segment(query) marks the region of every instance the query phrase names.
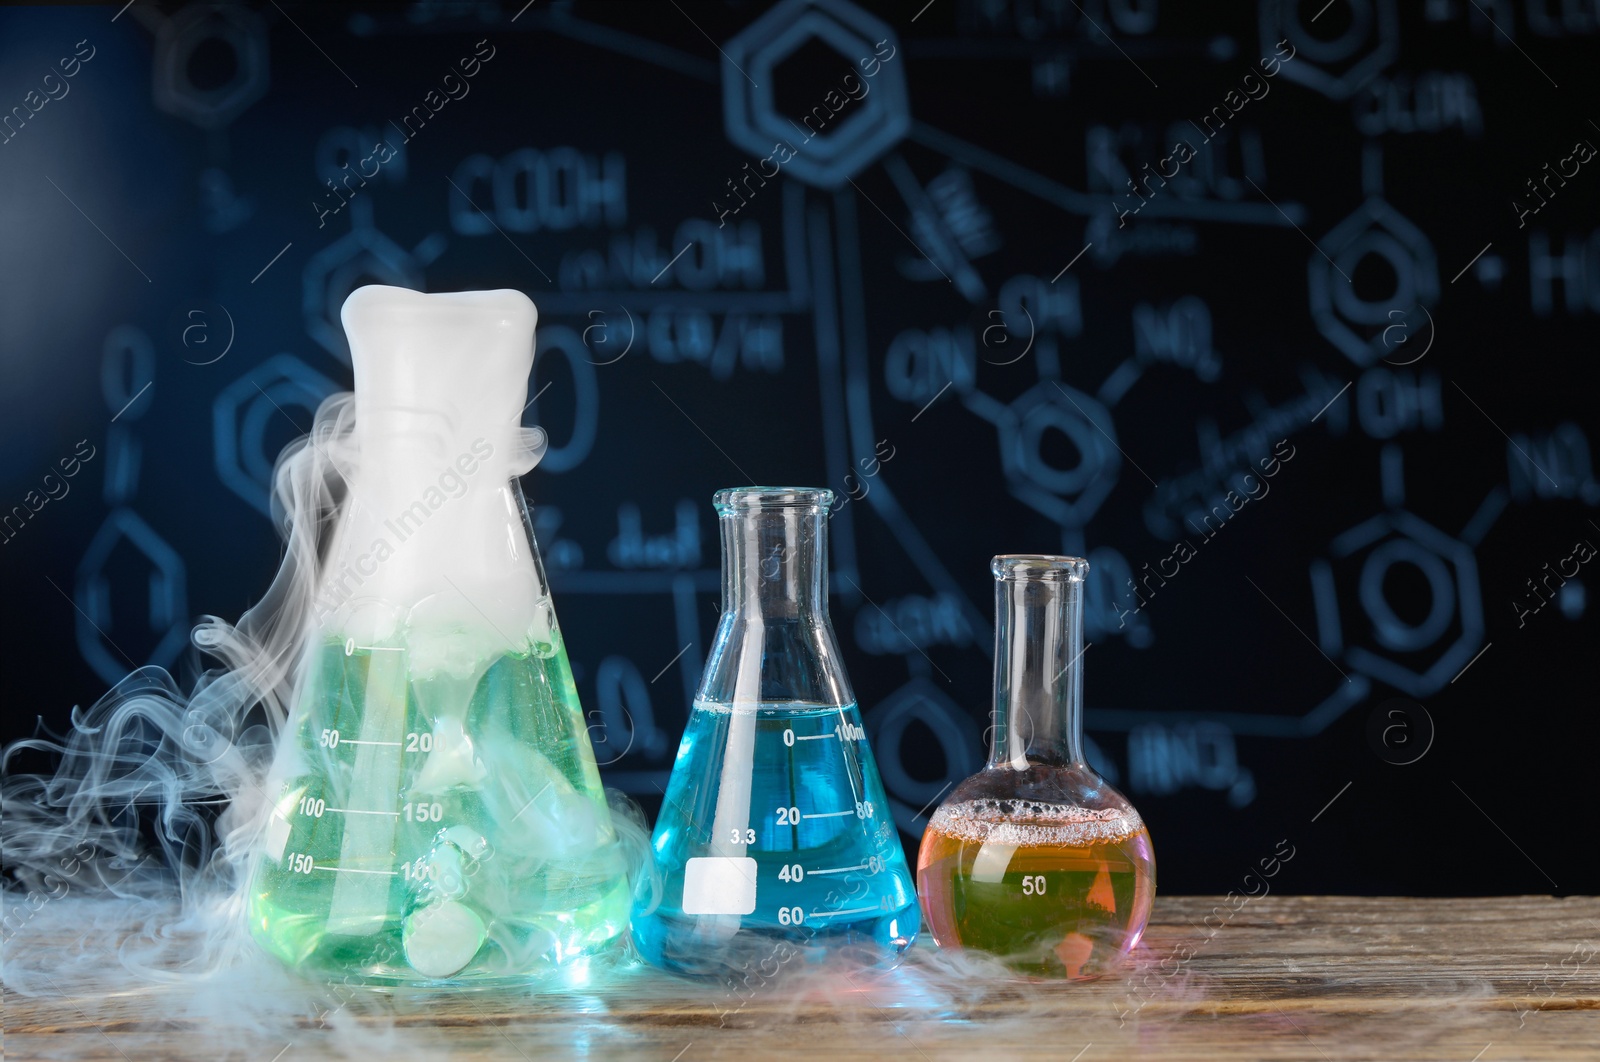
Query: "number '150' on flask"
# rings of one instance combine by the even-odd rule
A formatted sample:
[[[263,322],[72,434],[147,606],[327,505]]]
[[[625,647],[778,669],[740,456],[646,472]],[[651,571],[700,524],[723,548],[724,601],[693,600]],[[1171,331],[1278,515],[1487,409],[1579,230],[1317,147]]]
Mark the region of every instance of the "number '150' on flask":
[[[652,963],[681,972],[708,974],[748,965],[841,954],[872,965],[894,962],[912,943],[920,926],[912,881],[827,612],[825,519],[832,492],[823,489],[753,488],[720,491],[715,497],[723,541],[723,612],[651,841],[662,889],[636,902],[633,925],[636,948]]]
[[[625,932],[630,900],[624,855],[607,805],[518,479],[539,458],[543,436],[520,425],[534,352],[535,307],[515,290],[429,294],[371,284],[349,295],[342,312],[354,363],[355,395],[329,401],[291,469],[301,480],[328,481],[342,502],[328,516],[295,697],[264,792],[273,805],[253,860],[248,907],[250,929],[262,948],[291,967],[315,977],[377,984],[452,987],[538,980],[576,970]]]

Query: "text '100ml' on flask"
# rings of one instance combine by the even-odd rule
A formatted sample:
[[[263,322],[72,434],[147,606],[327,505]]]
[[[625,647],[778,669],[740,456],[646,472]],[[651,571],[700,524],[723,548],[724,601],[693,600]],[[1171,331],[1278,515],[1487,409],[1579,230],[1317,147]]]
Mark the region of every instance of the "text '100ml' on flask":
[[[342,311],[354,365],[355,393],[326,403],[306,447],[288,457],[291,482],[341,485],[329,532],[311,532],[320,562],[294,701],[266,786],[273,805],[254,861],[247,910],[251,931],[263,948],[296,969],[318,976],[385,984],[470,985],[543,979],[608,946],[625,932],[630,901],[624,856],[608,810],[518,479],[537,461],[543,438],[520,427],[533,355],[534,306],[515,291],[428,294],[370,285],[351,294]]]
[[[912,881],[827,611],[826,514],[833,495],[824,489],[755,487],[720,491],[714,497],[722,535],[722,615],[651,839],[661,891],[637,900],[633,920],[634,944],[647,961],[678,972],[710,974],[775,960],[774,955],[837,956],[872,965],[896,962],[916,937],[920,923]]]

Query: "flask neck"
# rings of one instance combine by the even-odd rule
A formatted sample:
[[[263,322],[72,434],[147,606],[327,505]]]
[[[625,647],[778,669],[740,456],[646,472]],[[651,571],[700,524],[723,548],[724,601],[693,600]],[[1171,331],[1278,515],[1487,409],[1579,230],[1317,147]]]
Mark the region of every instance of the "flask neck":
[[[1033,765],[1065,766],[1084,762],[1082,747],[1082,599],[1087,563],[1077,558],[1043,557],[999,557],[992,565],[996,580],[996,620],[994,711],[989,767],[1024,770]]]
[[[774,705],[846,706],[855,702],[827,613],[826,515],[832,496],[826,489],[754,487],[722,491],[716,495],[723,547],[723,612],[696,700],[741,710]]]
[[[746,507],[722,511],[720,519],[723,548],[722,575],[723,609],[747,622],[776,623],[827,623],[826,543],[824,506],[788,506]]]

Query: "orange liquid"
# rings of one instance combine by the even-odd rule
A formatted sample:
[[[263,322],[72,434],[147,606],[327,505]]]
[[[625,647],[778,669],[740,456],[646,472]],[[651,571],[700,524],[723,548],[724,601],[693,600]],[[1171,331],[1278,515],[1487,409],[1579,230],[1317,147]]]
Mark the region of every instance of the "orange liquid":
[[[972,948],[992,953],[1022,974],[1041,977],[1092,978],[1113,970],[1136,945],[1146,926],[1154,895],[1154,863],[1149,835],[1135,813],[1083,809],[1018,801],[981,800],[941,807],[925,832],[919,852],[917,884],[926,923],[940,947]]]

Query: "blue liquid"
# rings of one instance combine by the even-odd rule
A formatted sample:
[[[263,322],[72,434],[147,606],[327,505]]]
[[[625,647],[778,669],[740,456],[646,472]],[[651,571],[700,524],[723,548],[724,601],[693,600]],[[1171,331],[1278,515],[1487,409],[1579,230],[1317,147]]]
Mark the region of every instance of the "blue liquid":
[[[788,956],[844,952],[859,962],[892,963],[911,945],[921,924],[913,884],[857,708],[779,702],[751,710],[696,703],[685,731],[651,843],[664,888],[655,908],[642,900],[634,909],[634,945],[651,963],[685,973],[714,973],[756,962],[785,962]]]

